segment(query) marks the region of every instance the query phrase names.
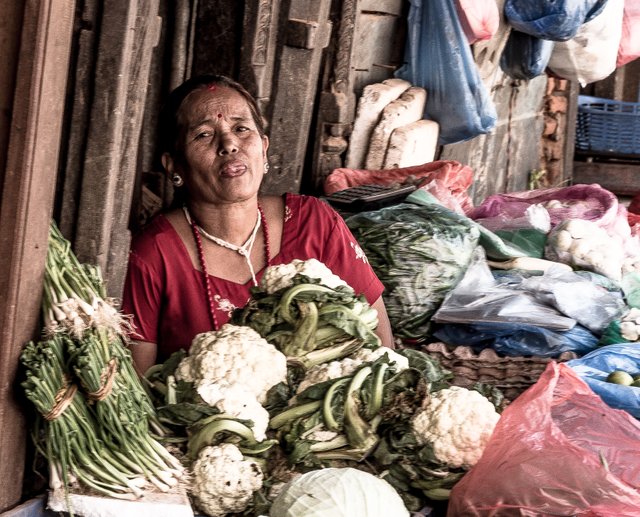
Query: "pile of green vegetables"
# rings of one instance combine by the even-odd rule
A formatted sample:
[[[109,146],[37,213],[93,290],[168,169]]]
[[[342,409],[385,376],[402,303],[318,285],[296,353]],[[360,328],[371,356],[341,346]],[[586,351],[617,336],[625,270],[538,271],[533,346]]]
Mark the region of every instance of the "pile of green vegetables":
[[[480,234],[476,224],[437,204],[419,204],[406,202],[374,211],[359,213],[347,219],[347,224],[365,252],[372,267],[386,288],[383,296],[394,334],[404,339],[419,339],[428,336],[431,325],[431,318],[446,295],[460,280],[471,260],[473,250],[478,243]]]
[[[200,343],[218,343],[206,349],[197,346],[197,358],[183,352],[175,353],[167,362],[150,370],[148,380],[154,385],[159,418],[174,433],[173,442],[181,444],[194,472],[193,500],[200,511],[210,516],[267,514],[278,517],[298,515],[282,511],[283,504],[273,505],[278,492],[286,493],[279,500],[291,500],[299,488],[294,480],[301,474],[332,468],[337,475],[350,467],[384,481],[399,494],[407,510],[416,511],[435,500],[447,499],[451,489],[478,457],[498,417],[495,408],[502,403],[501,394],[494,390],[474,394],[490,408],[479,407],[471,391],[460,388],[460,409],[445,408],[431,423],[416,425],[415,418],[427,402],[449,390],[451,375],[432,357],[418,350],[393,351],[380,346],[373,327],[366,323],[373,309],[345,286],[329,287],[319,279],[297,274],[285,286],[270,293],[264,284],[255,289],[247,307],[234,313],[232,325],[195,339]],[[269,417],[265,439],[257,439],[258,418],[241,418],[207,404],[202,397],[214,384],[223,396],[236,397],[248,386],[238,385],[234,372],[220,370],[220,378],[200,378],[192,371],[185,377],[185,364],[219,363],[210,354],[224,354],[225,361],[255,373],[247,383],[263,382],[266,366],[244,351],[239,341],[248,339],[242,325],[249,325],[288,359],[287,377],[271,387],[262,403]],[[318,353],[325,354],[323,362],[309,358]],[[447,425],[459,426],[448,434]],[[333,339],[321,339],[331,331]],[[223,487],[241,487],[236,492]]]
[[[52,222],[50,233],[44,283],[43,307],[45,327],[42,340],[28,343],[20,357],[26,375],[22,383],[26,396],[38,410],[33,435],[37,449],[48,460],[51,487],[61,489],[68,493],[70,488],[88,489],[114,498],[137,499],[152,490],[169,491],[179,483],[184,473],[182,465],[152,436],[151,429],[158,433],[164,432],[155,415],[155,410],[134,369],[130,354],[124,343],[125,322],[116,309],[107,301],[99,269],[79,263],[69,244]]]
[[[369,306],[363,295],[357,295],[350,287],[343,285],[333,288],[323,285],[320,279],[297,273],[286,286],[272,293],[268,285],[260,285],[251,289],[251,297],[246,306],[233,314],[232,324],[251,327],[293,361],[306,368],[340,358],[352,353],[362,346],[377,346],[381,343],[375,332],[378,322],[377,311]]]

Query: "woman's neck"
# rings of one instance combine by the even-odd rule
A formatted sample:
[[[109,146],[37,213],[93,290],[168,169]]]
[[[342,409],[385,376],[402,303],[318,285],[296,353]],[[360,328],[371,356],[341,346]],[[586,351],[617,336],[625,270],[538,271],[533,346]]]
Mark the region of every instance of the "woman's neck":
[[[251,234],[255,227],[258,214],[258,206],[257,197],[246,202],[221,205],[209,205],[194,203],[189,203],[188,208],[191,216],[199,226],[208,233],[237,246],[244,244]]]

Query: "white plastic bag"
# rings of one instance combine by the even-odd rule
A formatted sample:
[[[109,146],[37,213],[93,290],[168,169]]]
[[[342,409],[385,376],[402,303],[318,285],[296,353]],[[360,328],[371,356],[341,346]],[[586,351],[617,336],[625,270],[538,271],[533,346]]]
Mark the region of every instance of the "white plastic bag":
[[[615,70],[619,46],[621,41],[624,0],[608,0],[605,6],[600,14],[580,27],[576,35],[568,41],[556,42],[548,66],[556,74],[561,77],[572,80],[577,80],[582,86],[606,78]]]

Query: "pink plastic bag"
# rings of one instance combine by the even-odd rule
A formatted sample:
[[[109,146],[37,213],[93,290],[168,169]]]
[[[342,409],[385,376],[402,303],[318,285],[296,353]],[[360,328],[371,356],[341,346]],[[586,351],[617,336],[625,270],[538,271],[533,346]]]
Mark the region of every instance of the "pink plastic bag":
[[[459,20],[469,43],[470,44],[483,40],[488,40],[497,32],[500,21],[500,16],[497,4],[495,0],[456,0],[455,5]]]
[[[410,167],[379,170],[366,170],[343,168],[335,169],[324,181],[324,191],[326,195],[351,187],[368,184],[390,185],[396,183],[405,183],[410,182],[429,192],[434,196],[446,207],[459,213],[464,213],[473,207],[472,201],[467,191],[473,181],[473,172],[471,168],[456,161],[443,160]]]
[[[640,57],[640,2],[637,0],[625,0],[624,5],[624,9],[622,25],[622,35],[618,51],[616,67],[620,67],[636,58]]]
[[[640,511],[640,423],[624,411],[612,409],[604,403],[572,369],[565,365],[551,362],[536,383],[519,397],[504,411],[480,460],[452,490],[447,517],[486,516],[562,516],[637,517]]]

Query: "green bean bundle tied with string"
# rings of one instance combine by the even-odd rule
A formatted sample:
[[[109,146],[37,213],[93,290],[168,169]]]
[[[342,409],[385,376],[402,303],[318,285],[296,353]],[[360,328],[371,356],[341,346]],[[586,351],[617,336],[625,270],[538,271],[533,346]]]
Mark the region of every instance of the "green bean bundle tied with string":
[[[68,337],[57,335],[49,339],[38,342],[30,342],[22,352],[21,361],[26,371],[26,378],[22,383],[26,396],[35,406],[40,416],[34,434],[34,440],[39,451],[49,462],[51,488],[66,488],[76,481],[104,495],[124,499],[136,499],[142,495],[140,476],[117,459],[98,436],[98,426],[83,394],[79,391],[64,367],[67,360],[65,351],[70,341]]]
[[[60,349],[57,355],[65,379],[71,379],[81,392],[77,396],[85,402],[85,411],[90,417],[74,424],[84,426],[93,433],[87,442],[100,444],[107,460],[120,466],[128,475],[137,479],[137,487],[141,482],[166,492],[176,485],[183,476],[184,468],[151,434],[150,427],[158,434],[164,433],[150,399],[134,369],[130,353],[125,345],[128,326],[127,321],[105,296],[104,285],[98,268],[81,264],[71,250],[70,244],[52,222],[45,270],[43,299],[44,331],[51,338],[26,348],[23,354],[23,363],[27,369],[42,362],[50,353],[51,343],[56,343]],[[45,434],[41,450],[49,453],[53,449],[68,450],[68,440],[85,441],[74,435],[56,434]],[[67,461],[61,461],[58,454],[45,454],[51,464],[58,465],[63,474],[60,480],[67,489],[71,480],[65,468]],[[23,386],[37,394],[38,383],[36,373],[31,373]],[[141,489],[128,487],[130,495],[137,498],[145,493]],[[84,482],[83,477],[75,475],[79,482]],[[38,404],[34,401],[40,412],[45,414]],[[96,484],[84,483],[92,488]],[[51,439],[59,442],[51,445]]]

